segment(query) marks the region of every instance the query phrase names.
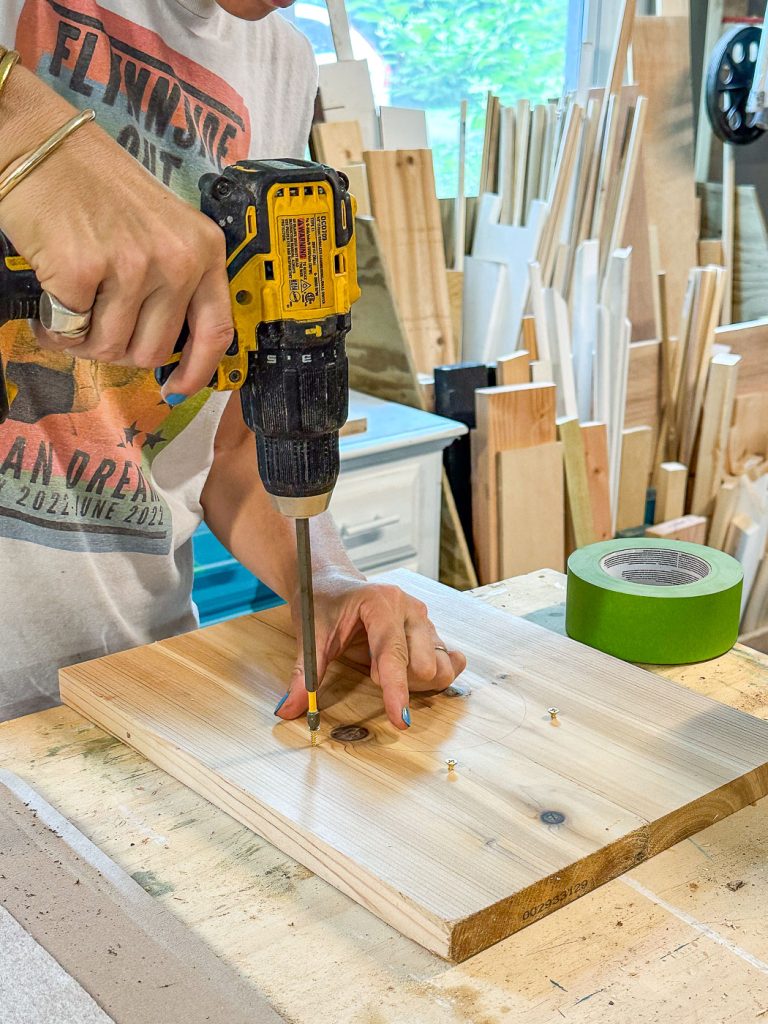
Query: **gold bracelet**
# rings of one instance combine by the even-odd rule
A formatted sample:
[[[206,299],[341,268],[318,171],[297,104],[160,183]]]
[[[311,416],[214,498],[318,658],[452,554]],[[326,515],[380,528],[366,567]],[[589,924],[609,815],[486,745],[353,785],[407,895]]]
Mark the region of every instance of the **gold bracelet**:
[[[0,94],[1,94],[13,69],[20,59],[20,54],[15,50],[8,50],[4,48],[0,48],[3,52],[0,56]]]
[[[9,193],[59,147],[71,135],[79,128],[85,124],[94,120],[96,115],[94,109],[87,109],[71,119],[60,128],[47,140],[35,150],[25,156],[21,163],[14,170],[0,174],[0,202],[4,199]]]

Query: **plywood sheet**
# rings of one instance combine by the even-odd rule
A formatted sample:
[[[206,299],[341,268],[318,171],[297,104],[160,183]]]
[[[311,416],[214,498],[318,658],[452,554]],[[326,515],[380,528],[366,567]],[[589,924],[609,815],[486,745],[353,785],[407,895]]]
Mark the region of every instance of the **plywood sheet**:
[[[294,642],[261,617],[249,617],[61,671],[64,700],[415,940],[446,957],[463,960],[768,792],[768,724],[545,630],[406,572],[386,577],[427,602],[442,637],[467,651],[466,697],[412,697],[413,728],[395,732],[382,713],[380,691],[350,667],[334,666],[321,699],[324,715],[320,746],[310,749],[304,722],[278,723],[271,712],[292,670]],[[346,746],[328,738],[331,726],[365,722],[370,740]],[[559,720],[552,724],[546,708],[559,706]],[[445,759],[458,761],[450,776]]]

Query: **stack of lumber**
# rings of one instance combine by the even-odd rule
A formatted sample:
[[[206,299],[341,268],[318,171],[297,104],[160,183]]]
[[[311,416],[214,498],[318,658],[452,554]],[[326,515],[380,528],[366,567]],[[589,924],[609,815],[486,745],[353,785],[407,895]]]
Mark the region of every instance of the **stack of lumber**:
[[[725,329],[734,278],[724,242],[711,237],[699,243],[699,211],[694,174],[693,114],[687,17],[636,17],[634,0],[619,0],[615,35],[601,89],[582,74],[577,92],[543,104],[522,99],[508,106],[488,95],[479,197],[465,196],[467,102],[460,103],[456,200],[438,202],[423,112],[372,108],[366,122],[333,106],[338,94],[320,87],[325,121],[315,125],[312,143],[315,156],[346,171],[359,202],[358,258],[363,297],[356,309],[349,345],[352,386],[384,398],[435,410],[470,426],[469,446],[446,457],[440,578],[459,589],[546,567],[561,570],[574,548],[618,535],[684,538],[729,550],[745,565],[744,630],[768,629],[768,572],[766,545],[768,382],[768,323]],[[704,207],[708,235],[716,234],[716,196],[710,187]]]

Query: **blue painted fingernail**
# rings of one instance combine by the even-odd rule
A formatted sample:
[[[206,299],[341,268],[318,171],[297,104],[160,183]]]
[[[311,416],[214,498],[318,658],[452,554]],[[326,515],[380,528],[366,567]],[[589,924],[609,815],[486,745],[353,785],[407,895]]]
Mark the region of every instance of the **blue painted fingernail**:
[[[408,728],[411,726],[411,718],[410,711],[408,707],[404,707],[402,711],[402,719]]]
[[[286,692],[282,698],[278,702],[274,710],[274,714],[277,715],[279,711],[285,703],[289,696],[289,692]]]
[[[173,393],[175,394],[169,394],[164,397],[164,401],[170,406],[175,406],[181,404],[187,397],[186,395]]]

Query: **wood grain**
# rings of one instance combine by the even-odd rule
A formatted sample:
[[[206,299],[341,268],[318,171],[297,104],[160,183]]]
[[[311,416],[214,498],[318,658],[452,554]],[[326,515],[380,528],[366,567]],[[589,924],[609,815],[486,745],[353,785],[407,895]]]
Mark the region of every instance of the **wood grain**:
[[[685,510],[686,489],[688,478],[688,467],[682,463],[672,462],[665,462],[660,464],[656,472],[656,498],[654,523],[657,524],[680,518]]]
[[[339,121],[337,122],[319,122],[313,125],[311,139],[315,159],[339,170],[351,164],[360,164],[363,160],[363,142],[360,126],[357,121]]]
[[[435,366],[456,362],[440,209],[436,198],[432,155],[430,150],[386,151],[365,152],[372,211],[380,234],[382,251],[387,264],[394,297],[412,353],[412,358],[418,372],[431,375]]]
[[[675,324],[682,305],[689,269],[697,263],[698,217],[694,180],[693,117],[688,19],[671,17],[638,17],[635,22],[632,41],[634,74],[641,94],[649,99],[644,136],[644,170],[648,220],[658,229],[662,270],[666,271],[670,316]]]
[[[698,515],[712,515],[716,495],[724,474],[726,453],[741,360],[741,356],[734,354],[718,354],[711,359],[706,394],[702,412],[702,418],[691,503],[691,512]]]
[[[605,423],[589,422],[581,425],[581,434],[585,454],[592,518],[595,541],[611,539],[613,535],[611,524],[607,428]]]
[[[739,185],[735,191],[732,298],[732,314],[734,322],[741,323],[757,319],[768,314],[768,233],[761,204],[755,187],[750,185]],[[709,183],[697,186],[702,208],[702,232],[709,236],[718,237],[722,231],[722,185]]]
[[[504,579],[545,568],[563,571],[565,547],[564,524],[564,485],[562,444],[553,444],[499,452],[497,456],[499,541],[500,572]]]
[[[567,512],[566,520],[568,528],[566,547],[568,555],[572,549],[594,543],[595,533],[585,449],[580,426],[577,419],[565,417],[557,420],[558,436],[563,445],[563,455],[565,474],[567,500],[566,504]]]
[[[472,496],[475,560],[480,581],[485,583],[496,582],[500,577],[498,534],[498,505],[497,454],[502,451],[556,442],[555,421],[556,388],[553,384],[530,384],[479,389],[475,392],[476,408],[476,430],[471,434],[472,456]]]
[[[651,428],[647,426],[624,429],[622,440],[621,466],[617,524],[617,531],[642,525],[645,521],[645,511],[647,491],[650,475],[653,450]]]
[[[323,694],[324,721],[319,749],[309,749],[304,722],[276,723],[271,711],[294,664],[294,641],[266,620],[252,616],[61,671],[61,690],[66,703],[130,745],[410,937],[450,960],[463,960],[768,792],[768,724],[681,687],[406,572],[386,577],[427,602],[441,637],[466,649],[468,697],[412,697],[413,729],[397,733],[382,716],[380,691],[350,667],[334,666]],[[329,739],[329,727],[362,722],[370,731],[370,740],[353,747]],[[560,721],[553,725],[545,708],[559,706]],[[451,777],[444,768],[447,756],[458,760]]]

